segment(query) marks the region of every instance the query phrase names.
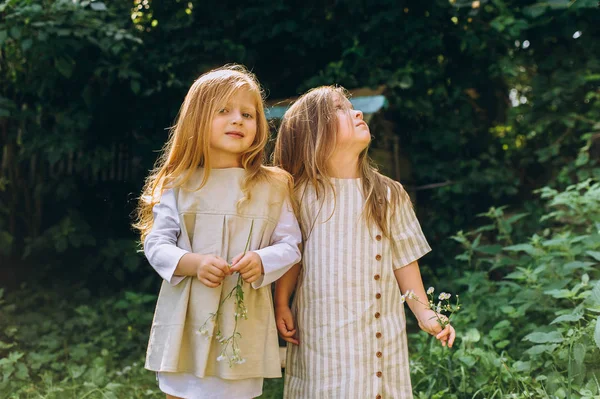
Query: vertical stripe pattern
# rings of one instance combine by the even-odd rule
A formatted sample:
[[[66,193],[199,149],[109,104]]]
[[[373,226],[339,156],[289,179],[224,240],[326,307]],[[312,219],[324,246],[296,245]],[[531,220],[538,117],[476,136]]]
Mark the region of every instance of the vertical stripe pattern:
[[[393,245],[375,229],[370,232],[362,215],[364,204],[360,179],[332,179],[336,195],[318,199],[312,187],[307,188],[302,199],[300,214],[301,223],[305,226],[313,226],[304,244],[303,265],[293,305],[299,336],[300,345],[288,345],[284,397],[291,399],[347,398],[400,399],[412,398],[405,327],[404,307],[393,271],[418,259],[430,250],[413,211],[408,196],[403,192],[402,202],[392,218]]]

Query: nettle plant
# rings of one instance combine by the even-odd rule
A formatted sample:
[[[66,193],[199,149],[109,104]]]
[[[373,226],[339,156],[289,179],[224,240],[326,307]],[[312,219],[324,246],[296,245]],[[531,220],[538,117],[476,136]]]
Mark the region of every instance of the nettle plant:
[[[456,350],[448,351],[431,345],[425,352],[427,342],[417,342],[417,351],[429,353],[414,359],[413,380],[417,397],[478,398],[594,398],[600,395],[600,247],[600,183],[587,180],[571,186],[562,192],[546,187],[537,192],[547,203],[547,213],[541,218],[539,231],[525,240],[516,241],[514,237],[523,230],[524,214],[507,215],[505,207],[493,208],[481,215],[492,222],[472,232],[460,232],[452,238],[463,246],[464,252],[456,258],[470,265],[457,282],[464,307],[454,323],[458,331],[459,343]],[[435,369],[436,378],[424,378],[428,369]],[[427,366],[428,361],[437,363]],[[419,367],[424,370],[421,377]]]

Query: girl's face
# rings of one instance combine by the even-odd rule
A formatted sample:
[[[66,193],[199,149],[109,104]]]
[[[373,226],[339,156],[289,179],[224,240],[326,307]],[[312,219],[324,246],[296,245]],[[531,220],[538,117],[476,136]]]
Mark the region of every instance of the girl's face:
[[[210,146],[210,151],[211,167],[216,168],[241,167],[241,157],[250,147],[253,143],[257,133],[257,124],[256,95],[247,89],[241,89],[234,93],[228,101],[218,110],[214,117],[211,125]]]
[[[336,145],[335,152],[343,152],[349,155],[352,154],[357,156],[369,145],[371,138],[370,130],[363,118],[363,113],[359,110],[354,110],[349,100],[342,96],[336,96],[333,102],[337,119],[337,126]]]

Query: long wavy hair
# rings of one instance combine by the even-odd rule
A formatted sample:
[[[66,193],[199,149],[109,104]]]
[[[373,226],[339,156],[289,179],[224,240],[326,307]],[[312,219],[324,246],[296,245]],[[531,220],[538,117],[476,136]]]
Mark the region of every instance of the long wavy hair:
[[[336,86],[323,86],[312,89],[297,99],[284,115],[278,134],[273,155],[274,164],[289,172],[294,180],[295,202],[294,206],[297,213],[305,190],[308,185],[314,187],[318,198],[323,198],[329,189],[335,195],[327,162],[335,149],[338,121],[334,100],[347,100],[348,94],[344,88]],[[376,225],[385,237],[391,238],[391,228],[388,221],[399,203],[403,191],[399,183],[379,173],[368,156],[368,146],[359,154],[359,175],[362,179],[362,189],[365,200],[363,215],[370,226]],[[308,237],[314,221],[300,221],[304,239]],[[349,106],[345,111],[352,112]]]
[[[254,95],[256,112],[257,130],[253,143],[241,156],[242,166],[247,172],[242,184],[243,198],[238,205],[250,199],[250,188],[262,178],[275,178],[291,186],[291,177],[280,169],[264,167],[265,155],[264,149],[270,134],[264,110],[263,92],[257,78],[242,65],[227,65],[201,75],[192,85],[187,94],[179,111],[175,124],[170,128],[169,137],[153,169],[147,178],[137,208],[136,221],[132,226],[140,232],[142,242],[150,231],[153,225],[152,207],[157,203],[165,190],[184,186],[194,172],[200,167],[204,168],[203,178],[196,190],[200,190],[206,183],[210,174],[210,143],[211,123],[218,110],[239,90],[247,90]]]

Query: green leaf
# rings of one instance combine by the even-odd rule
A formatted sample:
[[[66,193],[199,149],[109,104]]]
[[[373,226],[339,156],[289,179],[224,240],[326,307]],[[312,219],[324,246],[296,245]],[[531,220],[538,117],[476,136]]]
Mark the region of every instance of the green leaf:
[[[598,6],[598,1],[596,0],[575,0],[570,6],[571,9],[588,8],[597,8]]]
[[[532,18],[536,18],[544,14],[547,8],[548,8],[546,4],[542,3],[538,3],[531,6],[525,7],[523,10],[524,15],[528,16]]]
[[[462,362],[469,367],[475,366],[476,360],[473,356],[467,355],[462,355],[457,358]]]
[[[575,294],[570,290],[566,289],[562,289],[558,290],[556,289],[554,290],[549,290],[544,292],[544,294],[549,295],[555,298],[561,299],[562,298],[570,298],[575,296]]]
[[[18,363],[17,362],[16,367],[15,377],[21,380],[28,380],[29,378],[29,373],[27,367],[24,363]]]
[[[14,346],[16,344],[12,343],[6,343],[0,340],[0,349],[8,349]]]
[[[90,6],[91,8],[96,11],[106,11],[107,9],[106,5],[102,2],[94,2],[90,4]]]
[[[586,255],[587,254],[593,258],[598,261],[600,261],[600,252],[596,251],[586,251]]]
[[[518,245],[507,246],[509,247],[504,247],[504,250],[509,251],[523,251],[532,256],[543,254],[544,252],[541,250],[532,246],[531,244],[516,244]]]
[[[564,339],[558,330],[546,333],[544,332],[535,332],[527,335],[522,339],[528,341],[540,344],[549,343],[560,343],[564,341]]]
[[[516,361],[513,365],[513,369],[517,371],[518,372],[527,372],[531,370],[531,364],[530,362]]]
[[[0,30],[0,47],[3,44],[8,37],[8,34],[6,30]]]
[[[121,384],[112,382],[110,383],[108,383],[105,387],[105,389],[109,391],[113,391],[117,390],[124,385]]]
[[[592,270],[591,266],[596,264],[594,262],[590,262],[572,261],[573,262],[565,263],[564,267],[566,271],[575,271],[573,270],[581,269],[585,271],[589,271]]]
[[[579,342],[574,345],[573,350],[573,358],[575,359],[576,363],[580,365],[583,364],[586,352],[586,346],[580,342]]]
[[[598,348],[600,349],[600,316],[598,316],[597,320],[596,318],[596,323],[594,335],[594,340]]]
[[[473,328],[472,328],[468,330],[467,331],[462,338],[463,342],[477,342],[481,339],[481,335],[477,329]]]
[[[507,219],[507,222],[511,224],[512,224],[524,217],[530,215],[527,213],[518,213],[520,214],[516,214]]]
[[[590,301],[593,305],[600,306],[600,281],[598,281],[590,293],[588,297],[588,301]]]
[[[135,80],[132,80],[130,84],[131,89],[134,94],[138,94],[140,90],[140,85],[139,81]]]
[[[524,352],[529,355],[534,356],[539,355],[543,353],[551,353],[559,346],[556,344],[551,344],[547,345],[536,345]]]
[[[580,314],[572,313],[574,314],[569,314],[560,316],[554,319],[550,324],[553,324],[567,322],[574,322],[579,321],[583,317],[583,313],[578,313]]]
[[[56,68],[64,77],[69,78],[71,77],[74,67],[74,62],[70,61],[63,57],[59,57],[61,58],[56,58],[54,63]]]
[[[10,30],[10,34],[14,39],[19,40],[21,36],[21,30],[19,27],[13,26]]]
[[[32,47],[33,41],[33,40],[28,38],[28,39],[23,40],[21,43],[21,47],[23,51],[27,51],[28,50]]]
[[[478,248],[474,248],[474,251],[481,253],[492,255],[496,255],[501,252],[503,248],[502,247],[501,245],[484,245],[480,246],[476,247]]]

